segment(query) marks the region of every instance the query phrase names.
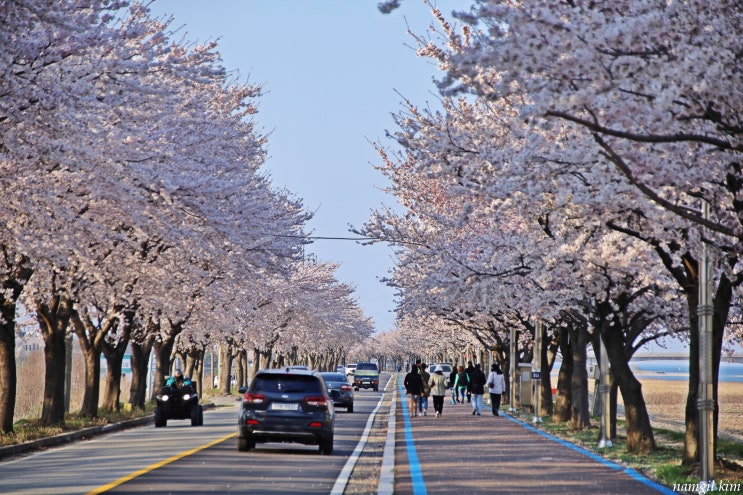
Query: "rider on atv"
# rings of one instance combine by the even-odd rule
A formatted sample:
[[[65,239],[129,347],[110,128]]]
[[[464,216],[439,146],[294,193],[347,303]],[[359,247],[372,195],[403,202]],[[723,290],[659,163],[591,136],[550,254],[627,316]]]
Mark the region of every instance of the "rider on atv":
[[[178,369],[173,376],[169,377],[165,384],[166,387],[176,387],[180,389],[186,386],[191,386],[192,383],[189,377],[185,377],[180,369]]]

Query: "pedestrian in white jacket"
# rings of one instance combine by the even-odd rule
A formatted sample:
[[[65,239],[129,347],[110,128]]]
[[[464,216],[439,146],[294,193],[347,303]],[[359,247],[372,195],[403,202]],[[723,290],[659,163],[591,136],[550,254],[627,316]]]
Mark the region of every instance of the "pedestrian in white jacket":
[[[436,418],[440,417],[443,412],[443,404],[447,391],[447,379],[443,374],[443,370],[437,367],[431,375],[429,384],[431,389],[431,394],[433,398],[433,402]]]
[[[492,408],[492,412],[494,416],[499,416],[499,412],[501,401],[501,394],[505,392],[505,381],[500,366],[496,363],[491,365],[491,370],[488,376],[487,383],[490,395]]]

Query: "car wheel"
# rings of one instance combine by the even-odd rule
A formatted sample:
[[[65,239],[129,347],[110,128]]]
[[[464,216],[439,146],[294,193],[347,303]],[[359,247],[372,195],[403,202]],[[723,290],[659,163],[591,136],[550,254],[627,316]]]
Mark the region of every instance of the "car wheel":
[[[319,443],[319,450],[320,454],[325,455],[331,455],[333,451],[333,435],[330,435],[329,437],[321,439]]]
[[[203,408],[200,404],[199,407],[199,426],[203,426]]]
[[[353,405],[349,405],[348,407],[347,405],[347,411],[348,413],[352,413],[353,411]]]
[[[373,391],[377,392],[375,391],[378,391],[378,387],[375,387],[374,386]]]
[[[164,427],[167,425],[167,421],[164,417],[163,410],[159,407],[158,406],[155,410],[154,415],[154,421],[155,427]]]
[[[238,437],[237,442],[237,450],[241,452],[249,451],[255,449],[256,443],[254,440],[248,437]]]

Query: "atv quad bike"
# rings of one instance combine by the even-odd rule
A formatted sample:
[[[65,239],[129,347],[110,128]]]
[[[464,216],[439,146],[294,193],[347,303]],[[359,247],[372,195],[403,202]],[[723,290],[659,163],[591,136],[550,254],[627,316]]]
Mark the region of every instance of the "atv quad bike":
[[[199,426],[203,425],[203,408],[199,403],[199,399],[196,390],[196,382],[192,382],[188,385],[183,385],[180,389],[177,385],[170,386],[166,386],[162,389],[161,394],[156,397],[157,405],[154,414],[155,427],[165,427],[168,420],[175,419],[191,419],[191,426]]]

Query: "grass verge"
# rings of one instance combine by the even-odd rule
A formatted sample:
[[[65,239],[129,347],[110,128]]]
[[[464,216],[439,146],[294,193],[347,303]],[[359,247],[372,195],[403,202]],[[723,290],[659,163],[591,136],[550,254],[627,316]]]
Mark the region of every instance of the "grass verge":
[[[612,447],[598,449],[599,428],[594,426],[578,431],[572,429],[568,423],[553,423],[549,417],[543,419],[539,429],[581,447],[619,465],[630,468],[669,488],[695,486],[700,482],[698,466],[685,466],[681,464],[683,453],[684,432],[653,428],[657,449],[648,455],[628,453],[626,437],[619,432],[624,431],[625,421],[617,421],[617,437],[612,440]],[[743,494],[743,443],[726,440],[718,440],[714,475],[714,479],[720,487],[719,493]],[[531,422],[532,415],[515,413],[514,416],[527,423]],[[592,417],[593,424],[600,424],[600,417]],[[679,490],[678,493],[698,493],[696,492]]]
[[[116,423],[145,416],[152,415],[154,410],[155,404],[148,404],[144,410],[134,409],[126,412],[123,408],[119,411],[109,412],[99,411],[99,418],[82,417],[76,414],[66,414],[64,425],[58,426],[50,426],[42,425],[39,420],[22,419],[14,423],[14,431],[10,433],[0,434],[0,447],[15,445],[82,429]]]

